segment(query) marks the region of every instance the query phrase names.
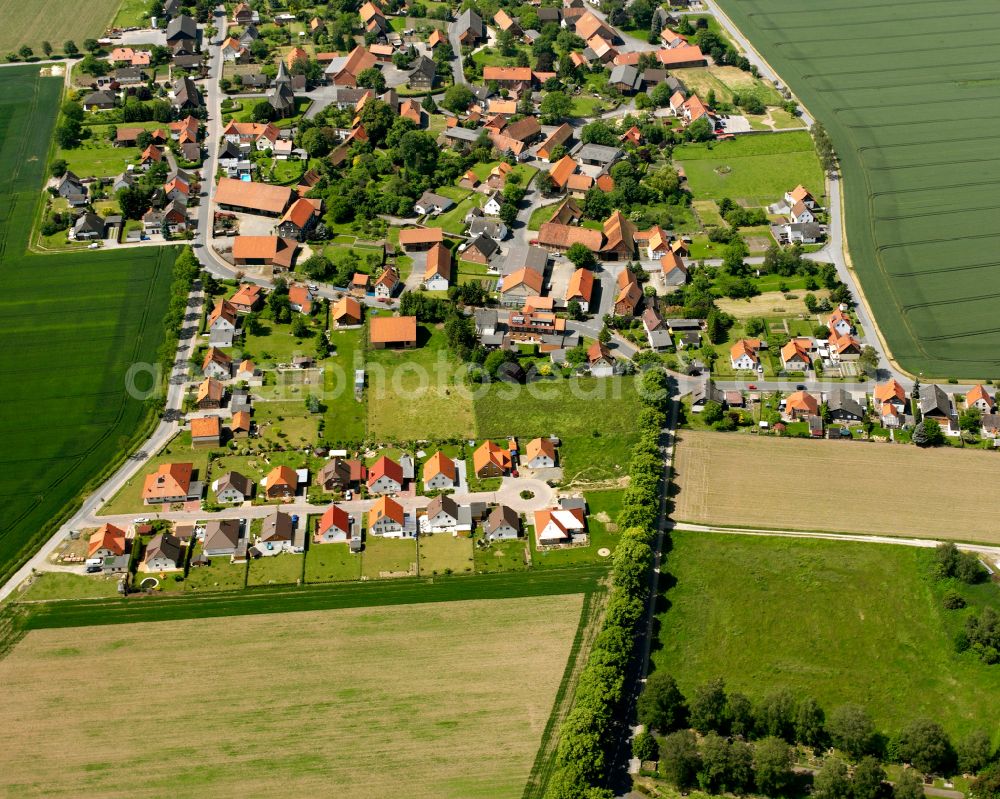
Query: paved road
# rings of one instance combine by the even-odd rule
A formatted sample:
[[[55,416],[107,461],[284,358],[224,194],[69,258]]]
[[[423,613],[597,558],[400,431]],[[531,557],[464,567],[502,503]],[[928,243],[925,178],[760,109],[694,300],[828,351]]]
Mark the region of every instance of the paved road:
[[[454,56],[452,63],[452,67],[455,84],[469,84],[465,76],[462,61],[462,47],[458,37],[457,26],[453,24],[449,23],[448,28],[448,37]]]

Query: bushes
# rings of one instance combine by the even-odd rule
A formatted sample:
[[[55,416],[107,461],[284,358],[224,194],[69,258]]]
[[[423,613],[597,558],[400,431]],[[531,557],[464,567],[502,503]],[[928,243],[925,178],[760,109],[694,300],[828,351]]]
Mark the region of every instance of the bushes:
[[[633,654],[636,627],[642,617],[649,591],[649,578],[653,557],[651,545],[658,514],[660,480],[663,468],[658,439],[666,418],[664,413],[669,397],[666,375],[657,369],[643,374],[639,394],[645,406],[637,418],[641,438],[633,450],[629,469],[631,481],[623,496],[623,506],[617,520],[621,532],[612,567],[612,587],[603,628],[595,640],[588,660],[580,676],[572,710],[561,728],[557,755],[557,769],[546,786],[546,799],[611,796],[600,787],[607,774],[607,753],[615,736],[623,734],[623,729],[616,721],[616,713],[624,697],[625,670]],[[671,686],[663,686],[664,692],[646,701],[644,713],[655,714],[656,719],[673,719],[678,711],[671,706]]]

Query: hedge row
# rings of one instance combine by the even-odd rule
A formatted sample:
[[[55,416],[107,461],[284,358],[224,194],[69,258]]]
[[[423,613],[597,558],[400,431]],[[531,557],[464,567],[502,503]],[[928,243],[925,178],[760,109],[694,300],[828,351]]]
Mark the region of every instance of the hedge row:
[[[612,563],[612,586],[604,624],[594,643],[577,685],[573,707],[561,728],[556,756],[557,766],[546,787],[545,799],[606,799],[614,794],[602,787],[608,775],[609,753],[622,731],[615,718],[625,699],[625,675],[633,653],[638,625],[643,616],[648,598],[653,552],[651,545],[656,533],[663,462],[659,439],[666,420],[666,409],[669,399],[666,374],[658,369],[643,374],[640,393],[644,406],[637,419],[640,439],[633,449],[629,467],[630,483],[623,496],[623,506],[616,520],[621,532]]]

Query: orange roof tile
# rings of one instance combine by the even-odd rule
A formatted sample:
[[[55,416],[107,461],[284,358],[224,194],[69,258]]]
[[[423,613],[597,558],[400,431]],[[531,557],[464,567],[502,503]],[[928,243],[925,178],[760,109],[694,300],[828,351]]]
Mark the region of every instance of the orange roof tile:
[[[568,286],[565,299],[568,301],[575,300],[580,300],[587,303],[591,301],[594,281],[593,273],[588,269],[580,268],[575,271],[571,277]]]
[[[403,506],[390,497],[386,496],[381,496],[375,502],[369,510],[369,529],[373,529],[377,521],[384,517],[388,518],[400,525],[404,524],[405,516],[405,512]]]
[[[205,417],[192,419],[190,423],[190,428],[192,439],[207,437],[213,437],[218,438],[221,434],[221,422],[218,416],[209,416]]]
[[[405,316],[403,317],[375,317],[370,319],[370,337],[372,343],[394,344],[403,343],[415,343],[417,338],[416,316]]]
[[[126,536],[125,531],[107,522],[91,535],[88,541],[88,557],[93,557],[96,552],[102,549],[106,549],[116,555],[122,555],[125,551]]]
[[[449,479],[455,481],[457,472],[456,466],[453,460],[440,451],[438,451],[424,464],[423,477],[425,483],[439,474],[442,474]]]

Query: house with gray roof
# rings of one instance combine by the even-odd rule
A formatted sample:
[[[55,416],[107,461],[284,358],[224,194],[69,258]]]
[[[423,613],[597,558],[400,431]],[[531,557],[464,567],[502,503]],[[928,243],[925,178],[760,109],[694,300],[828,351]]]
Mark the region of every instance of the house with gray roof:
[[[106,223],[104,219],[95,213],[87,211],[78,217],[70,232],[70,236],[73,240],[80,241],[85,241],[103,239],[106,227]]]
[[[470,8],[464,11],[452,25],[451,32],[456,36],[461,46],[473,46],[486,39],[486,28],[482,18]]]
[[[841,422],[862,421],[865,415],[864,407],[843,388],[838,388],[828,393],[826,403],[833,421]]]
[[[227,555],[233,555],[239,546],[242,532],[240,520],[236,519],[211,520],[206,524],[202,549],[204,554],[208,556]]]
[[[511,508],[505,505],[498,505],[491,513],[483,524],[484,535],[487,541],[514,539],[518,538],[520,534],[521,522],[519,514]]]
[[[639,72],[634,66],[628,65],[616,65],[612,70],[608,80],[608,84],[623,94],[632,94],[638,91],[642,83],[642,79]]]
[[[952,403],[947,393],[939,385],[931,384],[920,387],[920,395],[919,404],[921,415],[928,418],[932,418],[940,422],[950,422],[952,415]]]

